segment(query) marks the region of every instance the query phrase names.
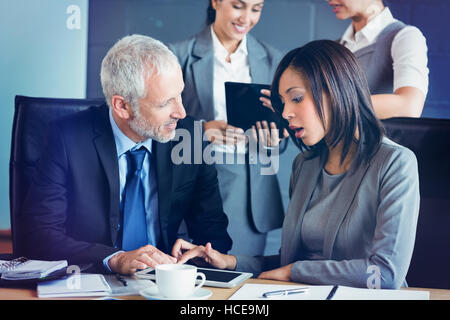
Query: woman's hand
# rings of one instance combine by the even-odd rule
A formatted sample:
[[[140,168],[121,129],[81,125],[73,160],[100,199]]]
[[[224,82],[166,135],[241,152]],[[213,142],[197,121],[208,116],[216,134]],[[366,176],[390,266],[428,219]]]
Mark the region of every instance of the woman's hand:
[[[271,96],[271,91],[266,89],[263,89],[259,92],[263,95],[260,98],[260,100],[264,106],[270,108],[274,113],[275,111],[271,103],[271,101],[269,97]]]
[[[283,136],[280,140],[279,136],[278,129],[275,123],[270,123],[270,129],[266,121],[262,121],[262,123],[258,122],[256,124],[256,128],[252,125],[253,133],[253,138],[258,139],[262,142],[264,146],[269,147],[276,147],[282,139],[289,137],[289,134],[285,127],[283,131]],[[265,89],[263,89],[259,92],[263,95],[260,98],[260,100],[265,107],[269,108],[272,112],[276,112],[271,103],[270,96],[272,91]]]
[[[270,123],[270,129],[268,124],[265,120],[260,122],[260,121],[256,122],[256,127],[254,124],[252,127],[252,131],[253,139],[259,142],[260,146],[263,146],[268,148],[277,147],[280,141],[279,136],[278,129],[275,123],[273,122]]]
[[[213,249],[209,241],[205,246],[198,246],[186,241],[182,239],[178,239],[175,243],[172,250],[172,256],[176,258],[178,264],[182,264],[194,258],[200,258],[210,265],[217,268],[222,269],[227,269],[234,270],[236,267],[236,260],[235,256],[223,254]]]
[[[289,133],[285,128],[283,131],[283,137],[281,140],[279,137],[279,131],[276,125],[276,123],[272,122],[270,124],[270,129],[267,121],[259,121],[254,125],[252,127],[252,131],[253,139],[257,140],[263,146],[269,148],[277,147],[282,139],[289,137]]]
[[[267,279],[283,281],[291,281],[291,269],[293,264],[290,264],[283,267],[275,269],[265,272],[261,273],[258,277],[258,279]]]
[[[204,123],[204,128],[207,139],[211,142],[215,144],[224,144],[235,145],[242,142],[246,142],[246,136],[244,135],[244,131],[240,128],[235,127],[230,125],[225,121],[221,120],[214,120]]]

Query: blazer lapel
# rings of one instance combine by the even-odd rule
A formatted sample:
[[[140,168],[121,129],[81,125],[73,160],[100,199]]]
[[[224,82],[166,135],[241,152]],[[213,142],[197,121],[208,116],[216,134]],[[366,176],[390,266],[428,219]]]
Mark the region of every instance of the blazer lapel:
[[[250,74],[253,83],[258,83],[267,84],[267,79],[270,79],[270,73],[269,66],[266,60],[267,53],[261,45],[254,37],[249,34],[247,36],[247,45],[248,57],[250,69]]]
[[[353,174],[352,179],[344,178],[343,183],[338,195],[339,202],[338,200],[333,208],[334,213],[329,215],[330,217],[327,223],[323,247],[323,255],[327,260],[332,259],[334,243],[339,229],[344,219],[347,214],[359,188],[363,178],[369,168],[369,164],[365,163]],[[349,170],[348,174],[350,174]]]
[[[324,161],[319,157],[317,157],[309,160],[305,160],[302,164],[301,173],[297,179],[297,183],[293,191],[287,215],[284,224],[283,229],[287,228],[292,230],[289,232],[283,233],[283,242],[281,248],[281,265],[286,265],[298,259],[301,248],[301,229],[302,223],[307,206],[317,183],[317,182]]]
[[[198,34],[196,41],[193,48],[193,56],[199,60],[193,62],[191,67],[197,93],[200,102],[200,106],[202,110],[202,114],[209,115],[207,120],[211,120],[214,118],[213,109],[213,77],[214,57],[212,39],[209,26],[202,31],[202,32]]]
[[[118,161],[115,142],[111,126],[109,120],[108,110],[106,106],[106,112],[99,113],[99,119],[95,119],[94,124],[94,129],[95,135],[93,141],[97,151],[101,164],[103,167],[109,186],[110,193],[109,216],[110,228],[112,244],[115,244],[118,230],[118,226],[120,215],[119,174]]]
[[[169,251],[169,241],[167,233],[165,230],[167,230],[170,216],[171,205],[170,200],[170,195],[172,191],[172,184],[173,168],[171,158],[172,141],[165,143],[160,143],[153,141],[152,152],[156,158],[156,171],[158,195],[159,217],[160,221],[162,242],[164,247]]]

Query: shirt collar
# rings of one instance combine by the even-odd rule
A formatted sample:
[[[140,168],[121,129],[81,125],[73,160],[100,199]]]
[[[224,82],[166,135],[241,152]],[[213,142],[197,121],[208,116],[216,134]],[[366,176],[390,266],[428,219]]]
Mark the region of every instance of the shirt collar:
[[[375,41],[378,36],[383,29],[390,24],[395,21],[389,8],[385,7],[380,13],[367,23],[367,25],[355,34],[354,33],[353,25],[351,24],[346,30],[342,38],[342,42],[359,42],[364,37],[369,44]]]
[[[218,38],[213,28],[213,26],[211,23],[211,34],[212,36],[214,53],[219,56],[222,57],[222,55],[225,59],[228,55],[228,52],[222,44]],[[245,34],[244,36],[235,52],[230,55],[233,56],[240,54],[244,55],[248,55],[247,44],[247,37]]]
[[[117,154],[118,157],[130,150],[134,150],[138,149],[143,145],[151,154],[152,150],[152,139],[148,139],[144,141],[136,143],[124,134],[117,125],[112,115],[111,109],[109,109],[109,118],[111,125],[115,141]]]

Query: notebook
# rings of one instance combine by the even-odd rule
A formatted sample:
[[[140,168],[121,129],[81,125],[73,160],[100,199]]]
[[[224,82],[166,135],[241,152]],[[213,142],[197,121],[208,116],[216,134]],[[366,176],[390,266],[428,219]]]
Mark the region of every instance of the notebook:
[[[102,274],[82,274],[75,274],[63,279],[47,281],[38,283],[37,288],[38,297],[42,298],[65,297],[78,297],[101,296],[109,295],[111,293],[111,289],[107,282]]]
[[[43,278],[58,270],[66,268],[68,264],[66,260],[52,261],[36,260],[32,260],[22,257],[9,261],[0,261],[0,267],[1,279],[6,280],[21,280],[36,279]]]

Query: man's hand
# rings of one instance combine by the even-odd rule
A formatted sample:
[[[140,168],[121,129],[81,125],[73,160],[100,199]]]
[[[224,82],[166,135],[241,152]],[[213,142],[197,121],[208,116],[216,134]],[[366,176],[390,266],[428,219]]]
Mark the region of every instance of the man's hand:
[[[178,260],[162,252],[155,247],[150,245],[145,246],[133,251],[119,253],[114,256],[109,260],[108,264],[112,272],[123,274],[126,275],[130,275],[135,273],[137,269],[144,269],[150,267],[155,268],[159,264],[174,264]]]

